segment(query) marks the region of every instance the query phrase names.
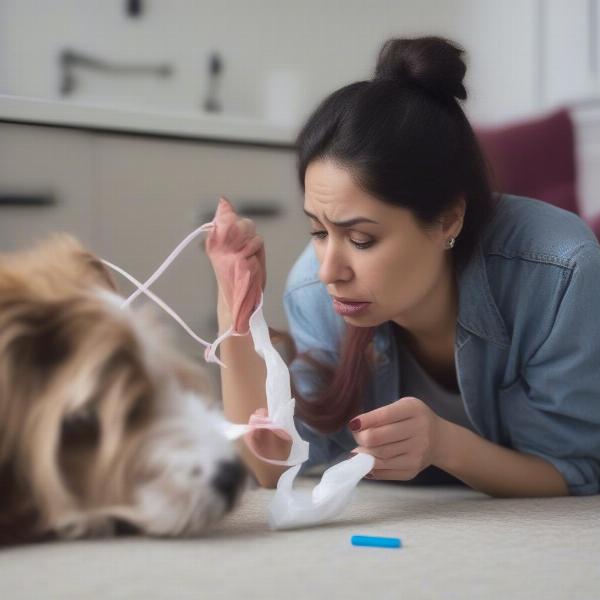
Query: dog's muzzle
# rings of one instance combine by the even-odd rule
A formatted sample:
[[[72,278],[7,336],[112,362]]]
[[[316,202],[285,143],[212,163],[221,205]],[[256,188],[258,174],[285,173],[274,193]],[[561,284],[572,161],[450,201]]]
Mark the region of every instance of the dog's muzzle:
[[[220,461],[217,466],[217,471],[211,482],[214,487],[225,499],[228,512],[233,506],[242,489],[247,477],[247,472],[241,461],[237,460],[231,461]]]

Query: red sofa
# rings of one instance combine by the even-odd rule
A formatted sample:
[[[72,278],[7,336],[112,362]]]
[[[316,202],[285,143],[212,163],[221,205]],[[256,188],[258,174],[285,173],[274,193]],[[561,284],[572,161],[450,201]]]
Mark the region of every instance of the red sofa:
[[[575,140],[573,124],[567,109],[560,109],[550,114],[517,123],[491,128],[477,128],[476,133],[492,171],[494,190],[540,199],[580,215],[577,194],[577,170],[575,156]],[[600,215],[587,223],[600,240]]]

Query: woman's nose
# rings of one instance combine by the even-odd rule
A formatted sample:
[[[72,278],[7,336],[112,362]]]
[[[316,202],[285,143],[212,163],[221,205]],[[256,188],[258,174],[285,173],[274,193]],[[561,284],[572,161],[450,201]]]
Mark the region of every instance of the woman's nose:
[[[329,284],[341,281],[348,281],[352,276],[352,270],[345,260],[342,252],[333,247],[333,245],[329,245],[323,253],[319,271],[319,279],[325,284]]]

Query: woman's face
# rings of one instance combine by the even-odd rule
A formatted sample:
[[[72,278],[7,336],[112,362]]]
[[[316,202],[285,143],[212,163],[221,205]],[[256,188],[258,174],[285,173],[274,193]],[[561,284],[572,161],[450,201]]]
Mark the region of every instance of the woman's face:
[[[319,276],[332,298],[334,309],[349,323],[356,326],[375,326],[390,320],[406,326],[413,320],[418,319],[423,307],[430,305],[451,269],[446,243],[449,237],[459,232],[460,221],[452,228],[439,224],[426,228],[420,224],[409,210],[382,202],[358,187],[348,171],[327,160],[318,160],[309,164],[305,177],[305,209],[310,221],[314,247],[320,264]]]

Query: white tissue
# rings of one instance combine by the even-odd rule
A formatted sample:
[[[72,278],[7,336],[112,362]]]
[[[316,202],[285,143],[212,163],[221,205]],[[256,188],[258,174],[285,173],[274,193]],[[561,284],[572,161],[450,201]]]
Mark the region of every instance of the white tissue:
[[[353,491],[359,482],[374,467],[374,458],[370,455],[359,453],[355,457],[337,464],[326,470],[319,484],[314,487],[312,491],[304,490],[293,490],[293,483],[300,469],[299,465],[288,469],[279,479],[275,496],[268,508],[268,522],[270,527],[274,529],[287,529],[318,524],[329,521],[339,515],[349,502]]]
[[[254,342],[256,351],[265,361],[267,370],[266,389],[269,419],[278,427],[285,430],[292,437],[292,448],[286,461],[280,461],[276,464],[294,465],[280,476],[275,495],[268,509],[268,522],[271,528],[276,529],[291,528],[312,525],[328,521],[337,516],[349,502],[352,492],[358,483],[374,467],[374,457],[361,453],[350,459],[332,466],[324,473],[320,482],[311,492],[293,489],[293,484],[302,463],[308,459],[309,444],[301,438],[294,424],[295,401],[291,396],[290,374],[286,364],[271,343],[266,322],[263,315],[262,302],[250,318],[250,329]],[[245,431],[239,427],[238,432]]]

